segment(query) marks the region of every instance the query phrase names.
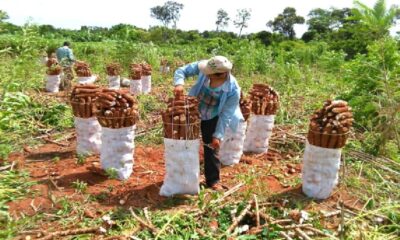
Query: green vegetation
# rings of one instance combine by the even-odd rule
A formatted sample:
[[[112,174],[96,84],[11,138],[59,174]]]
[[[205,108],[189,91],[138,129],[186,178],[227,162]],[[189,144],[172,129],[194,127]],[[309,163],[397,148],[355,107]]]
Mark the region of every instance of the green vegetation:
[[[73,188],[78,192],[80,193],[84,193],[87,189],[87,183],[82,181],[76,180],[76,181],[72,183]]]

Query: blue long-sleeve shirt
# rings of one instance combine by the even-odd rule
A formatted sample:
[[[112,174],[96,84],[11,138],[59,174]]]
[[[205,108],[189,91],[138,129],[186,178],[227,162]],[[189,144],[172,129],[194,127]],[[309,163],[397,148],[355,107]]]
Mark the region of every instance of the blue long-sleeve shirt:
[[[68,47],[66,46],[64,46],[57,49],[56,54],[58,62],[62,65],[71,65],[74,60],[75,60],[74,57],[72,50]]]
[[[240,121],[244,120],[239,106],[240,94],[240,88],[234,76],[230,74],[226,82],[222,86],[222,92],[219,103],[218,108],[218,114],[219,118],[217,124],[213,137],[223,140],[226,128],[229,127],[235,132]],[[189,92],[189,96],[198,96],[204,86],[204,82],[209,78],[199,70],[198,63],[200,62],[193,62],[177,69],[174,75],[174,85],[183,85],[184,81],[187,77],[192,76],[198,75],[198,80],[192,87]]]

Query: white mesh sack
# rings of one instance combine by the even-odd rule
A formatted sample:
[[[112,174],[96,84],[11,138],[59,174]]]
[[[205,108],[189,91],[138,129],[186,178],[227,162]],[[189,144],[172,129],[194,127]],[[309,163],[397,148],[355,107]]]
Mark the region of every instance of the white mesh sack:
[[[246,134],[243,151],[246,152],[259,153],[263,153],[268,151],[269,139],[272,134],[273,127],[274,125],[274,121],[275,115],[251,115],[249,121],[249,125]]]
[[[233,131],[229,126],[225,131],[225,136],[221,144],[219,152],[219,156],[220,162],[224,165],[229,165],[238,164],[243,153],[243,147],[246,131],[247,126],[247,122],[240,122],[236,131]]]
[[[95,82],[97,78],[97,76],[95,75],[93,75],[89,77],[77,77],[78,83],[81,84],[90,84]]]
[[[199,163],[199,152],[200,142],[198,139],[194,140],[177,140],[164,138],[165,154],[164,152],[166,171],[164,182],[160,190],[160,196],[172,196],[176,194],[199,194],[199,174],[200,170]]]
[[[120,128],[115,129],[103,127],[102,136],[102,146],[100,156],[101,167],[106,170],[109,169],[114,169],[117,173],[119,179],[124,180],[128,179],[132,173],[134,161],[134,155],[133,151],[134,149],[135,125],[130,127]]]
[[[140,80],[131,80],[130,83],[130,93],[136,95],[140,94],[141,92],[142,94],[142,81]]]
[[[46,91],[51,92],[59,92],[59,88],[61,80],[61,79],[60,75],[46,75]]]
[[[310,145],[307,140],[303,158],[302,179],[302,188],[304,193],[309,197],[320,199],[325,199],[329,197],[333,189],[336,185],[338,181],[338,176],[340,165],[341,149],[334,149],[324,148],[312,145]]]
[[[107,77],[109,84],[109,88],[112,89],[119,89],[120,87],[120,76],[107,76]]]
[[[74,122],[75,122],[75,126],[77,138],[77,143],[76,148],[77,154],[81,154],[86,155],[99,153],[101,145],[101,133],[102,129],[100,125],[95,117],[89,118],[83,118],[75,117]]]
[[[147,94],[151,92],[151,75],[147,75],[149,76],[143,76],[141,77],[142,91],[145,94]]]

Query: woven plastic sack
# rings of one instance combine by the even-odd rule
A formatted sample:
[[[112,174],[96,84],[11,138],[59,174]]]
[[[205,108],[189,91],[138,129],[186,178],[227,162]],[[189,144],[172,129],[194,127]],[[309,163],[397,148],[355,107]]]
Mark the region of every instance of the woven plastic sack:
[[[112,89],[120,89],[120,76],[107,76],[107,77],[109,84],[109,88]]]
[[[304,193],[309,197],[320,199],[325,199],[329,197],[332,191],[338,182],[339,171],[340,167],[341,149],[334,149],[324,148],[312,145],[310,145],[307,140],[303,158],[302,179],[303,184],[302,187]]]
[[[108,169],[112,169],[117,172],[119,179],[124,180],[128,179],[132,173],[134,161],[134,149],[135,125],[130,127],[120,128],[116,129],[108,128],[103,128],[102,135],[102,146],[100,156],[101,167],[106,170]]]
[[[75,122],[75,126],[77,138],[77,143],[76,148],[77,154],[87,155],[94,154],[98,154],[100,150],[101,144],[101,133],[102,129],[100,125],[95,117],[89,118],[83,118],[75,117],[74,122]]]
[[[142,76],[141,79],[142,89],[142,93],[147,94],[151,92],[151,75],[147,75],[149,76]]]
[[[275,115],[252,115],[249,120],[249,125],[246,134],[243,151],[245,152],[260,153],[264,153],[268,151],[269,139],[272,134],[273,127],[274,125],[274,121]]]
[[[136,95],[138,95],[142,93],[142,81],[140,80],[131,80],[130,83],[130,93]]]
[[[46,75],[46,87],[45,87],[47,92],[59,92],[59,90],[61,79],[60,75]]]
[[[219,152],[219,156],[220,162],[224,165],[231,165],[238,164],[243,153],[243,148],[246,131],[247,126],[247,122],[240,122],[236,131],[234,131],[229,127],[227,128],[225,132],[225,136],[221,144]]]
[[[164,182],[160,190],[160,196],[172,196],[176,194],[199,194],[199,175],[200,171],[199,162],[199,152],[200,142],[198,139],[194,140],[179,140],[164,138],[165,154],[164,152],[166,171]]]
[[[77,77],[78,83],[81,84],[90,84],[95,82],[97,78],[97,76],[93,75],[89,77]]]

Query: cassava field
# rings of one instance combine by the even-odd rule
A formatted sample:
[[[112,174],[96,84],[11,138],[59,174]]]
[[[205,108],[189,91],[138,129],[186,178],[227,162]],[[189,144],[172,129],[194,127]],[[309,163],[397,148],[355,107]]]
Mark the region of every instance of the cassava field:
[[[345,23],[338,29],[306,39],[291,39],[279,33],[260,33],[237,37],[234,33],[185,31],[156,27],[148,30],[122,25],[108,29],[87,27],[76,31],[51,28],[29,24],[19,27],[0,21],[0,239],[400,239],[400,39],[385,33],[378,34],[360,22]],[[222,167],[221,177],[225,190],[218,193],[202,186],[199,195],[179,195],[167,198],[159,195],[165,173],[163,130],[161,111],[167,108],[166,101],[173,94],[173,70],[184,63],[208,58],[214,55],[226,55],[234,64],[233,71],[246,97],[254,83],[264,83],[273,87],[280,95],[280,104],[275,116],[275,124],[267,154],[244,154],[238,165]],[[108,87],[106,64],[120,63],[122,78],[129,78],[130,63],[146,61],[152,68],[152,89],[150,94],[137,96],[139,117],[136,124],[133,174],[125,181],[119,181],[113,171],[102,173],[93,170],[93,165],[99,164],[100,155],[76,155],[76,135],[69,91],[49,93],[44,90],[47,67],[40,61],[42,56],[55,51],[66,39],[71,41],[75,57],[89,64],[92,72],[99,75],[98,86]],[[329,198],[322,200],[309,199],[302,191],[302,161],[311,114],[322,107],[327,99],[347,101],[354,115],[354,122],[342,151],[338,183]],[[169,64],[171,72],[160,73],[161,64]],[[189,78],[185,86],[186,92],[196,79]],[[201,163],[201,179],[204,175]]]

